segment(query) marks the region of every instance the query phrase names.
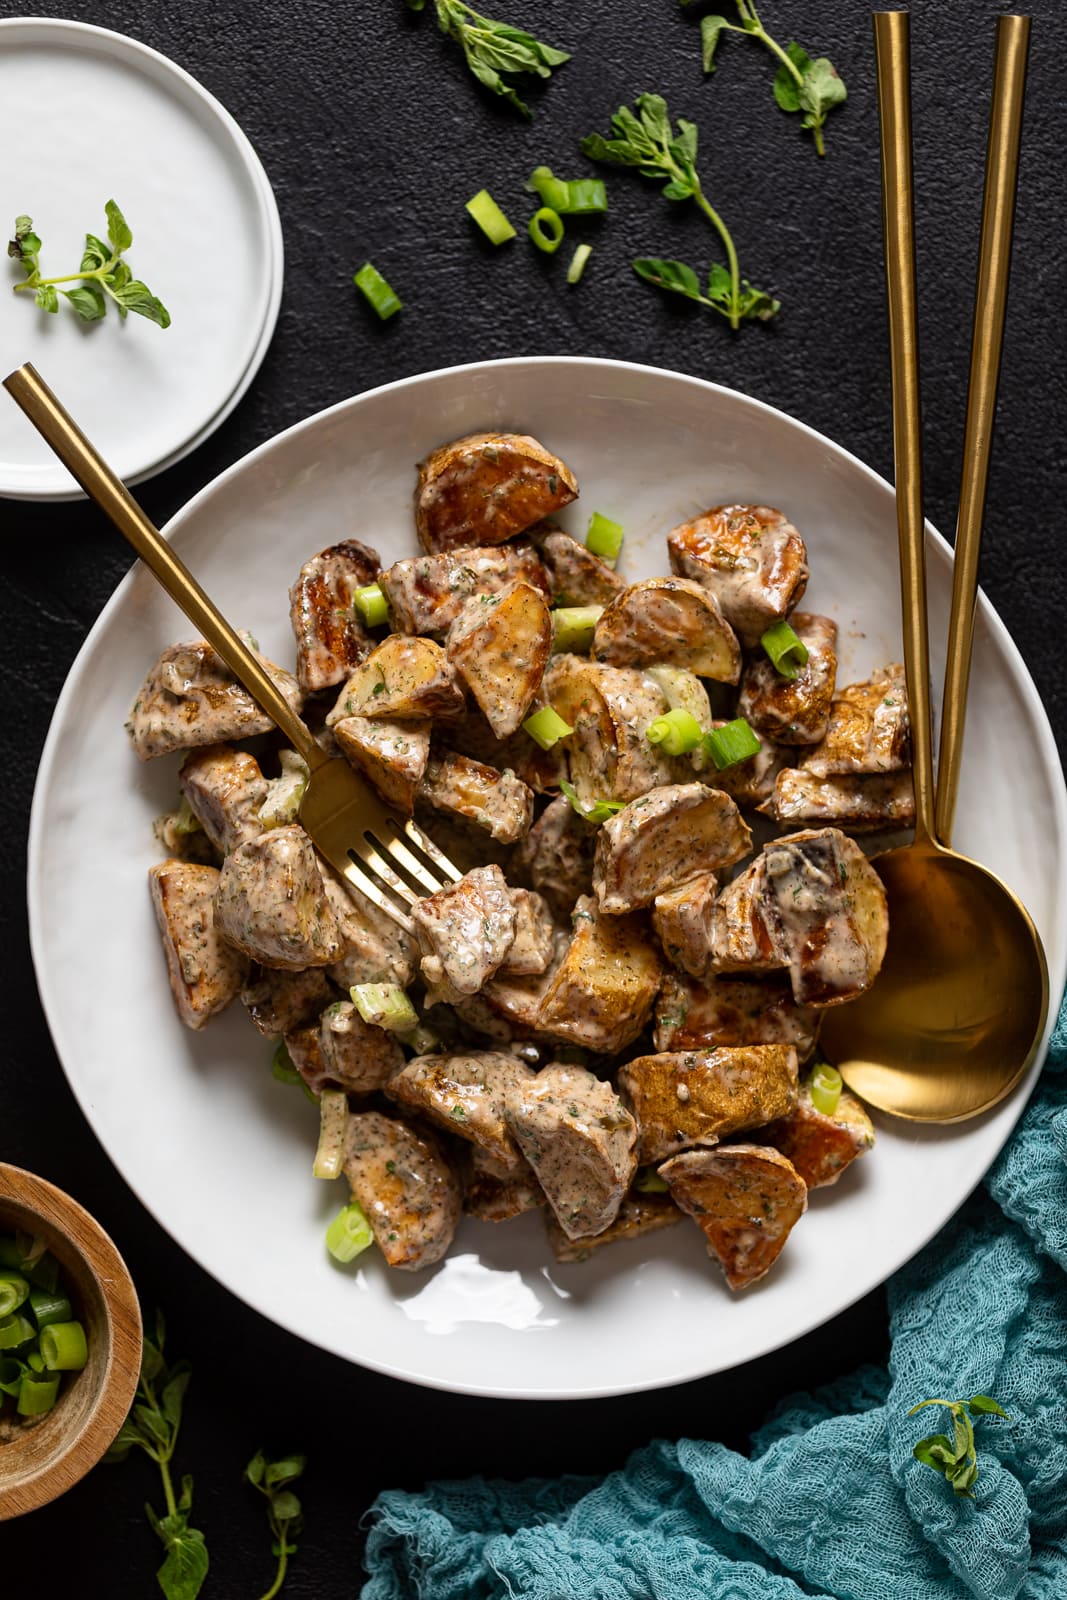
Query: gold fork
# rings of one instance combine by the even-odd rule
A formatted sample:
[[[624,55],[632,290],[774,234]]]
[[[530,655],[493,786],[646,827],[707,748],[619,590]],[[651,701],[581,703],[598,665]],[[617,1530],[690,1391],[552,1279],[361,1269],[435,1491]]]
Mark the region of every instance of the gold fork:
[[[299,808],[300,822],[322,856],[337,873],[411,933],[414,928],[406,910],[420,898],[458,880],[462,874],[413,821],[397,819],[343,758],[330,757],[290,706],[253,653],[223,617],[111,468],[107,465],[30,363],[24,365],[4,379],[4,386],[62,462],[132,546],[163,587],[305,761],[311,774]]]

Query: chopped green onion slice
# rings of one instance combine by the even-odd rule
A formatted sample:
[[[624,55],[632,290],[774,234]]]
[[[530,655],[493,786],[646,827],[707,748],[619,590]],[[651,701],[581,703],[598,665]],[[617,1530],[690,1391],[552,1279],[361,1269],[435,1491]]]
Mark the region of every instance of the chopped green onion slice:
[[[377,582],[356,589],[353,595],[353,603],[367,627],[376,627],[388,621],[388,604],[384,593]]]
[[[417,1026],[419,1020],[417,1012],[403,989],[394,984],[367,984],[354,985],[350,991],[352,1001],[364,1022],[388,1031],[401,1033],[409,1031]]]
[[[704,744],[718,770],[723,770],[758,753],[762,747],[760,741],[745,719],[739,718],[724,724],[705,736]]]
[[[0,1271],[0,1318],[5,1318],[17,1310],[26,1301],[30,1294],[30,1285],[26,1278],[10,1270]]]
[[[526,719],[521,726],[543,750],[549,750],[561,739],[573,733],[574,729],[550,706],[540,708]]]
[[[402,302],[387,281],[377,270],[369,260],[354,275],[353,282],[382,321],[387,320],[402,308]]]
[[[29,1296],[31,1312],[39,1330],[51,1323],[70,1321],[72,1314],[70,1300],[63,1293],[34,1289]]]
[[[67,1322],[50,1324],[43,1329],[40,1336],[40,1351],[46,1368],[50,1371],[81,1371],[86,1364],[88,1357],[86,1338],[83,1326],[78,1320],[72,1320]]]
[[[272,1075],[277,1081],[288,1084],[298,1084],[304,1082],[294,1065],[284,1041],[280,1041],[274,1051],[271,1065]]]
[[[347,1264],[374,1242],[373,1232],[365,1215],[358,1203],[353,1201],[340,1211],[329,1225],[326,1232],[326,1245],[331,1255],[339,1262]]]
[[[279,752],[280,775],[276,778],[269,780],[267,797],[257,815],[267,829],[294,823],[297,819],[300,806],[310,775],[307,765],[295,751],[284,749]]]
[[[348,1117],[347,1094],[343,1090],[323,1089],[319,1099],[320,1117],[320,1128],[318,1142],[313,1164],[313,1176],[320,1179],[335,1179],[341,1174]]]
[[[818,1063],[812,1073],[810,1083],[811,1100],[817,1111],[830,1117],[836,1112],[843,1086],[841,1075],[835,1068],[826,1063]]]
[[[16,1357],[1,1357],[0,1362],[0,1394],[11,1396],[16,1396],[26,1369],[25,1365]]]
[[[466,203],[465,209],[492,244],[497,246],[515,237],[516,231],[487,190],[483,189]]]
[[[669,1186],[654,1167],[649,1166],[639,1169],[633,1183],[633,1188],[640,1193],[663,1193],[668,1192]]]
[[[595,627],[604,608],[596,605],[553,608],[550,613],[552,624],[552,653],[585,653],[591,648]]]
[[[778,674],[790,680],[796,680],[799,670],[808,660],[808,649],[787,622],[780,620],[761,635],[761,644]]]
[[[602,213],[608,209],[605,181],[599,178],[582,178],[574,180],[564,180],[555,176],[547,166],[536,167],[525,186],[527,191],[537,193],[543,204],[561,215]]]
[[[598,512],[593,511],[585,539],[586,549],[612,566],[619,556],[624,536],[624,531],[621,525]]]
[[[624,809],[627,802],[602,799],[595,800],[589,808],[582,806],[573,783],[563,780],[560,785],[561,791],[569,801],[574,811],[587,822],[594,824],[600,824]]]
[[[17,1410],[20,1415],[27,1416],[41,1415],[51,1410],[55,1403],[60,1380],[58,1374],[40,1377],[28,1371],[23,1377],[19,1389],[17,1401]]]
[[[650,744],[660,747],[666,756],[677,756],[687,753],[700,745],[705,736],[698,721],[689,711],[683,708],[675,708],[656,718],[646,729],[646,738]]]
[[[554,253],[562,243],[564,235],[564,225],[559,214],[550,207],[543,206],[534,213],[528,224],[528,233],[531,240],[538,249],[545,253]]]
[[[35,1348],[30,1350],[27,1354],[26,1361],[30,1370],[35,1373],[42,1373],[45,1369],[45,1361],[39,1350]]]
[[[178,836],[187,836],[202,830],[201,822],[192,809],[187,796],[182,794],[177,812],[173,816],[171,822],[172,831]]]
[[[581,243],[576,247],[566,274],[568,284],[573,285],[578,283],[582,276],[589,258],[592,252],[592,246],[586,243]]]
[[[443,1048],[443,1042],[433,1029],[421,1023],[417,1027],[409,1031],[398,1035],[399,1041],[406,1047],[414,1051],[416,1055],[423,1055],[437,1053]]]
[[[16,1349],[34,1338],[34,1328],[27,1318],[19,1311],[0,1320],[0,1350],[11,1350]]]

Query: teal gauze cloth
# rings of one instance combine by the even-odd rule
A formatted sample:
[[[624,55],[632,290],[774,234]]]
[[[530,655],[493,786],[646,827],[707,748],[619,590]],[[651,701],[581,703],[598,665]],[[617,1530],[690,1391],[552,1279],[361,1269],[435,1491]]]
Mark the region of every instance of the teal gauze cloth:
[[[932,1243],[888,1283],[892,1348],[888,1370],[866,1368],[822,1390],[788,1399],[753,1438],[748,1458],[711,1441],[652,1442],[609,1478],[508,1483],[477,1480],[432,1484],[423,1493],[385,1492],[368,1515],[366,1600],[675,1600],[1067,1600],[1067,1002],[1034,1096],[987,1180]],[[976,1420],[979,1469],[973,1502],[956,1496],[944,1478],[912,1457],[917,1438],[942,1429],[949,1417],[933,1408],[908,1417],[915,1400],[935,1396],[953,1398],[993,1394],[1012,1420]]]

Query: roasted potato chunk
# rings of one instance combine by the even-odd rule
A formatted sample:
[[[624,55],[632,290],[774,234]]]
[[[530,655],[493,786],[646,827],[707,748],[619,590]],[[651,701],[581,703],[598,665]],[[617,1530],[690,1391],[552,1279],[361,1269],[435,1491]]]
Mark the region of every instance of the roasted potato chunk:
[[[552,605],[558,607],[597,605],[605,606],[626,587],[626,580],[584,545],[554,525],[550,523],[531,531],[531,537],[539,551],[550,580]]]
[[[644,921],[636,915],[604,916],[595,909],[595,902],[584,898],[574,907],[574,931],[568,951],[541,1001],[537,1025],[540,1032],[605,1053],[620,1051],[637,1037],[649,1015],[660,982],[661,962],[647,935]]]
[[[673,529],[666,538],[672,571],[710,589],[717,597],[724,617],[747,647],[755,647],[766,629],[785,616],[800,602],[809,576],[805,544],[794,526],[778,511],[767,507],[734,505],[715,507],[700,516]]]
[[[439,446],[420,466],[415,499],[416,528],[422,548],[431,554],[467,546],[499,545],[575,500],[579,488],[569,468],[530,436],[508,433],[476,433]]]
[[[461,1054],[441,1054],[418,1056],[399,1066],[385,1086],[386,1095],[403,1106],[426,1115],[432,1121],[486,1151],[508,1174],[517,1173],[525,1166],[505,1118],[505,1101],[510,1090],[521,1092],[533,1071],[509,1052],[478,1051]]]
[[[391,917],[356,889],[347,887],[324,866],[322,872],[326,895],[336,920],[341,944],[341,953],[329,969],[329,975],[340,987],[346,990],[359,983],[393,983],[403,988],[410,983],[415,974],[418,952],[415,939]]]
[[[683,1214],[668,1194],[660,1193],[641,1194],[631,1190],[623,1199],[614,1221],[599,1234],[575,1239],[570,1238],[550,1212],[546,1217],[546,1228],[550,1246],[557,1261],[567,1263],[584,1261],[599,1247],[619,1240],[635,1238],[674,1225],[682,1220]]]
[[[214,917],[214,899],[220,873],[214,867],[167,860],[152,867],[149,872],[150,892],[163,943],[172,994],[180,1018],[187,1027],[198,1030],[229,1005],[241,990],[248,974],[248,959],[221,936]]]
[[[289,592],[291,624],[297,647],[297,680],[306,693],[313,693],[342,683],[357,664],[374,648],[374,642],[353,606],[355,591],[376,581],[380,564],[377,554],[356,540],[347,540],[322,551],[305,563]]]
[[[694,977],[703,977],[708,971],[711,958],[711,943],[713,910],[718,889],[718,879],[713,873],[701,873],[676,888],[657,894],[653,902],[652,925],[667,958],[674,966]]]
[[[335,994],[323,969],[318,967],[300,971],[286,971],[256,967],[239,996],[257,1030],[268,1037],[276,1037],[302,1028],[318,1017]]]
[[[548,573],[533,546],[524,542],[501,547],[461,548],[439,555],[404,558],[379,575],[378,581],[388,601],[394,624],[399,633],[444,635],[471,598],[495,594],[517,580],[527,583],[547,600],[550,590]]]
[[[762,1126],[792,1110],[797,1100],[798,1063],[795,1049],[781,1044],[665,1053],[640,1057],[623,1066],[618,1073],[619,1086],[632,1108],[639,1127],[638,1160],[641,1165],[656,1162],[692,1146],[716,1144],[722,1137]]]
[[[593,658],[619,666],[661,663],[688,669],[700,676],[736,684],[741,671],[741,655],[736,636],[724,618],[714,593],[708,588],[684,578],[650,578],[627,587],[606,606],[596,624],[592,649]]]
[[[714,764],[707,766],[703,774],[709,783],[729,794],[740,806],[756,806],[770,796],[773,791],[777,775],[791,755],[785,748],[765,738],[761,742],[761,749],[753,756],[720,770],[715,769]],[[723,727],[723,721],[716,719],[714,728]]]
[[[470,821],[494,839],[507,844],[515,843],[526,835],[533,820],[533,792],[510,771],[502,771],[446,749],[437,749],[430,753],[418,795],[420,802]]]
[[[548,905],[538,893],[523,889],[509,888],[509,895],[516,913],[515,936],[511,947],[500,969],[502,975],[537,975],[545,972],[553,960],[556,930]]]
[[[225,939],[263,965],[292,970],[328,965],[341,955],[341,940],[312,845],[300,826],[290,825],[267,831],[233,851],[223,863],[215,893],[215,923]]]
[[[704,983],[672,972],[666,975],[656,1005],[655,1049],[664,1052],[711,1047],[782,1044],[794,1047],[800,1060],[808,1059],[814,1048],[820,1013],[795,1003],[789,982],[783,977],[739,979],[712,976]]]
[[[517,731],[539,690],[551,648],[552,629],[548,609],[540,593],[524,582],[513,582],[495,594],[468,601],[450,629],[447,640],[448,658],[468,687],[497,737],[504,738]]]
[[[833,698],[827,731],[820,743],[805,753],[800,765],[815,777],[903,772],[910,764],[910,727],[903,667],[894,662],[865,682],[847,685],[839,689]]]
[[[416,902],[411,912],[423,957],[420,966],[424,980],[440,999],[475,994],[502,964],[515,937],[515,911],[499,867],[490,866],[475,869],[445,888]]]
[[[567,799],[561,796],[549,803],[515,852],[515,870],[543,896],[555,916],[561,920],[569,918],[577,900],[592,891],[592,876],[596,838],[596,830],[578,816]]]
[[[512,975],[503,968],[474,996],[453,996],[452,1004],[456,1013],[468,1027],[490,1040],[504,1044],[516,1041],[530,1042],[546,1036],[538,1034],[541,1003],[564,958],[570,942],[567,934],[557,930],[550,964],[543,974]]]
[[[536,793],[558,794],[561,780],[567,777],[565,746],[560,744],[543,751],[521,726],[516,733],[503,740],[497,738],[480,710],[475,709],[447,724],[447,745],[449,750],[501,771],[511,770],[519,780]],[[538,710],[542,702],[539,694],[531,705],[530,714]]]
[[[544,676],[543,697],[575,731],[566,739],[570,776],[582,804],[589,807],[598,799],[634,800],[652,788],[674,781],[673,765],[644,737],[649,723],[667,709],[667,701],[658,685],[635,669],[614,667],[571,654],[554,656]]]
[[[777,821],[794,827],[831,825],[852,833],[912,827],[916,818],[911,771],[880,776],[841,776],[821,778],[801,768],[787,768],[778,773],[773,794],[756,809]]]
[[[518,1170],[512,1171],[504,1167],[479,1147],[473,1145],[464,1188],[464,1212],[480,1221],[501,1222],[533,1210],[546,1207],[547,1200],[528,1163],[523,1159]]]
[[[601,911],[614,915],[650,905],[656,896],[706,872],[721,869],[742,858],[751,849],[751,833],[730,796],[697,782],[657,787],[629,804],[600,827],[596,848],[593,883]]]
[[[225,744],[217,744],[191,751],[184,759],[179,774],[179,788],[211,843],[221,856],[225,856],[238,845],[264,831],[259,811],[267,796],[268,785],[254,756]]]
[[[327,1006],[315,1023],[286,1033],[285,1042],[291,1059],[310,1090],[318,1096],[326,1088],[339,1088],[348,1093],[366,1095],[381,1089],[404,1064],[403,1052],[394,1035],[365,1023],[351,1001],[343,1000]]]
[[[801,1084],[797,1105],[785,1118],[774,1122],[761,1131],[760,1139],[781,1152],[792,1164],[809,1189],[834,1184],[852,1161],[866,1153],[875,1144],[875,1132],[871,1120],[861,1102],[844,1088],[835,1111],[828,1115],[817,1110],[812,1101],[810,1079]]]
[[[695,1220],[706,1236],[709,1254],[719,1261],[731,1290],[742,1289],[764,1276],[778,1257],[792,1229],[807,1207],[807,1189],[791,1163],[775,1149],[741,1142],[714,1149],[684,1152],[658,1168],[678,1206]]]
[[[454,669],[440,645],[421,637],[391,634],[360,665],[344,686],[336,704],[325,720],[330,729],[347,717],[358,716],[395,720],[418,719],[460,714],[464,708],[463,694]]]
[[[636,1170],[634,1151],[637,1133],[635,1122],[610,1085],[583,1069],[552,1063],[507,1091],[505,1110],[508,1124],[538,1180],[563,1231],[572,1239],[599,1233],[613,1221]]]
[[[350,1114],[346,1133],[344,1173],[354,1199],[363,1209],[389,1267],[415,1271],[441,1259],[448,1249],[463,1211],[459,1181],[431,1136],[374,1110]]]
[[[387,804],[407,816],[411,816],[430,754],[430,722],[426,719],[405,721],[349,716],[334,724],[333,732],[341,751],[356,771],[368,779]]]
[[[738,714],[746,719],[758,735],[786,745],[815,745],[826,735],[836,680],[836,624],[829,617],[794,611],[789,623],[808,651],[808,658],[792,680],[779,674],[764,652],[759,652],[746,665],[740,684]]]
[[[270,731],[273,725],[206,642],[172,645],[162,653],[145,679],[125,726],[139,760],[145,761],[182,749],[239,740]],[[293,710],[300,713],[304,698],[296,679],[256,651],[257,657]]]

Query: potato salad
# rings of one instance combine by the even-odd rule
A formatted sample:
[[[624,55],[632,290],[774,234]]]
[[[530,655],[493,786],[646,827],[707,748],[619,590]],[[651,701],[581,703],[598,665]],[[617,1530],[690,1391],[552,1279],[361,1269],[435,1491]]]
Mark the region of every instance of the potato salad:
[[[762,505],[720,504],[665,532],[663,576],[627,582],[622,528],[594,511],[584,543],[552,519],[579,494],[573,471],[527,435],[483,432],[443,444],[418,466],[413,517],[422,554],[382,566],[379,553],[352,537],[309,555],[288,592],[295,653],[292,669],[259,659],[327,751],[343,756],[399,817],[414,817],[463,875],[396,919],[333,874],[299,823],[307,769],[203,640],[172,645],[149,670],[126,727],[138,758],[178,760],[176,808],[155,823],[162,853],[148,878],[178,1018],[196,1030],[236,1002],[275,1050],[275,1072],[299,1082],[319,1106],[315,1177],[345,1180],[348,1196],[326,1239],[342,1261],[374,1244],[391,1267],[412,1271],[440,1261],[464,1215],[494,1224],[540,1210],[554,1257],[572,1263],[613,1242],[677,1224],[700,1229],[731,1290],[741,1290],[770,1271],[816,1186],[831,1184],[875,1142],[870,1117],[818,1054],[819,1019],[875,982],[887,947],[886,895],[855,834],[908,827],[914,817],[903,668],[890,662],[863,683],[838,683],[836,622],[802,607],[810,573],[804,536],[783,511]]]

